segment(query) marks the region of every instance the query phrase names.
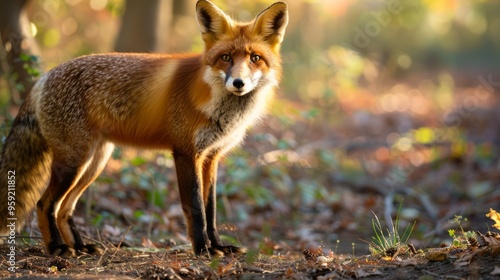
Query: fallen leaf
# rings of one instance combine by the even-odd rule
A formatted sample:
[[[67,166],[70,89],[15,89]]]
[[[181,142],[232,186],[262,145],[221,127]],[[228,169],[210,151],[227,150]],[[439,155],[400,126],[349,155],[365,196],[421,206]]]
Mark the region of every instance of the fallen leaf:
[[[449,256],[448,253],[441,251],[429,251],[425,254],[425,258],[428,260],[433,261],[443,261],[448,260]]]
[[[141,245],[146,248],[157,248],[154,244],[149,238],[143,237],[142,240]]]
[[[374,276],[379,276],[384,274],[377,269],[376,269],[370,272],[364,270],[360,268],[356,270],[355,273],[356,278],[360,278]]]
[[[486,243],[490,246],[499,246],[500,244],[500,240],[498,239],[493,236],[484,236],[484,239]]]
[[[224,265],[219,266],[219,276],[222,275],[226,274],[230,271],[232,271],[234,267],[233,263],[228,263],[230,264]]]
[[[285,273],[285,276],[288,278],[292,277],[295,273],[295,272],[292,268],[288,268]]]
[[[500,266],[495,266],[494,270],[489,274],[491,275],[500,275]]]
[[[457,259],[456,261],[470,261],[473,257],[475,254],[468,251],[459,253],[456,255]]]
[[[494,256],[496,256],[500,254],[500,246],[490,246],[491,248],[490,247],[491,251],[491,254]]]
[[[414,266],[418,265],[418,261],[419,260],[411,258],[413,259],[411,259],[403,260],[399,262],[399,265],[402,267],[410,266]]]
[[[465,261],[459,262],[461,261],[457,261],[453,263],[454,266],[458,268],[459,267],[463,267],[469,265],[470,263],[469,261]]]
[[[500,213],[491,208],[490,207],[490,211],[486,216],[495,221],[495,224],[492,226],[498,229],[500,229]]]
[[[306,260],[311,261],[317,260],[316,259],[319,255],[318,253],[312,250],[306,249],[304,249],[303,252],[302,252]]]
[[[476,232],[478,236],[481,246],[484,249],[478,252],[482,254],[487,253],[493,254],[491,255],[496,256],[500,254],[500,240],[499,235],[495,234],[487,233],[489,234],[484,235],[479,232]]]
[[[326,267],[328,266],[328,262],[331,262],[333,259],[329,257],[323,256],[318,256],[316,260],[316,263],[320,265],[322,267]]]

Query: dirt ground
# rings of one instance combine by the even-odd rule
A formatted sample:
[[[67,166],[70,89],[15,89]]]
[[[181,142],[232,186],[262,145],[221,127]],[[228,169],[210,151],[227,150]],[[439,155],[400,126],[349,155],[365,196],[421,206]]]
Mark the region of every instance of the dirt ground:
[[[371,255],[358,256],[346,255],[324,254],[308,251],[282,254],[275,252],[272,256],[250,250],[245,256],[228,256],[220,258],[196,257],[190,253],[190,246],[178,246],[174,248],[163,249],[125,248],[121,249],[106,248],[104,254],[95,256],[85,255],[67,259],[45,255],[41,246],[24,246],[18,249],[16,260],[17,272],[11,273],[7,270],[8,264],[4,256],[1,265],[0,276],[9,279],[156,279],[301,279],[351,279],[355,278],[382,279],[500,279],[500,244],[486,246],[472,247],[461,250],[451,250],[447,248],[437,248],[414,251],[408,248],[391,257],[375,257]],[[1,256],[7,255],[7,248],[3,247],[0,251]]]

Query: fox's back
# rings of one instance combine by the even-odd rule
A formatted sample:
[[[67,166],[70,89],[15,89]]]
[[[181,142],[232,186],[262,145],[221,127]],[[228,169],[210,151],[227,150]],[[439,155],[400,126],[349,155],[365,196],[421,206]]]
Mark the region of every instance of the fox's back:
[[[183,81],[174,82],[175,79],[179,80],[179,71],[187,61],[200,61],[201,55],[185,55],[125,54],[113,53],[109,54],[90,55],[77,58],[57,66],[44,75],[33,89],[31,98],[36,102],[37,113],[43,132],[45,127],[46,134],[62,135],[81,134],[88,131],[108,137],[112,141],[141,146],[152,146],[167,149],[170,136],[169,129],[172,124],[168,122],[175,110],[176,90],[172,90],[172,85]],[[181,71],[184,80],[191,82],[200,70],[201,63],[190,63],[190,69]],[[200,95],[208,95],[210,90],[204,90]]]
[[[173,68],[174,61],[170,56],[146,54],[99,54],[80,57],[60,65],[51,70],[42,78],[43,92],[39,92],[38,101],[45,110],[55,110],[87,104],[90,111],[99,108],[105,109],[113,118],[124,119],[131,115],[140,104],[144,94],[151,90],[151,86],[155,86],[160,90],[168,84],[171,73],[162,73],[163,69]]]

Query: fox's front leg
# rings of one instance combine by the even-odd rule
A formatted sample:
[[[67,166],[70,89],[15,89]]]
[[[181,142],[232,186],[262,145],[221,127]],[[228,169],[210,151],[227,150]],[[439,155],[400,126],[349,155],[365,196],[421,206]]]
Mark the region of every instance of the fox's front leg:
[[[211,246],[207,233],[207,226],[205,208],[203,201],[202,189],[201,172],[197,166],[196,161],[196,157],[177,152],[174,152],[174,158],[182,207],[187,223],[188,235],[192,243],[193,250],[195,254],[199,255],[208,250]]]
[[[245,253],[247,249],[229,245],[223,245],[221,241],[217,230],[216,217],[216,181],[219,157],[216,152],[206,157],[203,162],[203,192],[205,207],[208,237],[211,242],[212,250],[222,252],[226,254],[235,253]]]

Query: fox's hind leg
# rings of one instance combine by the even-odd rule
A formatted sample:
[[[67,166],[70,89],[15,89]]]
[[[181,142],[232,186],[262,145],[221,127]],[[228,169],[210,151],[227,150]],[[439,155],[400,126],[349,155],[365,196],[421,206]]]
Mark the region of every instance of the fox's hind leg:
[[[49,184],[46,190],[37,204],[38,223],[41,231],[44,242],[49,254],[65,256],[71,256],[75,254],[74,249],[64,243],[63,237],[57,225],[57,220],[60,207],[65,197],[75,185],[88,166],[88,162],[84,161],[67,161],[66,158],[55,155],[52,163],[51,172],[51,176]]]
[[[65,197],[60,207],[57,219],[57,224],[59,229],[66,244],[78,251],[85,252],[91,254],[96,254],[101,253],[101,249],[94,244],[85,244],[74,224],[73,219],[73,212],[79,198],[92,182],[97,178],[104,168],[114,148],[113,144],[109,142],[98,145],[97,146],[88,166],[76,185],[71,189]]]

